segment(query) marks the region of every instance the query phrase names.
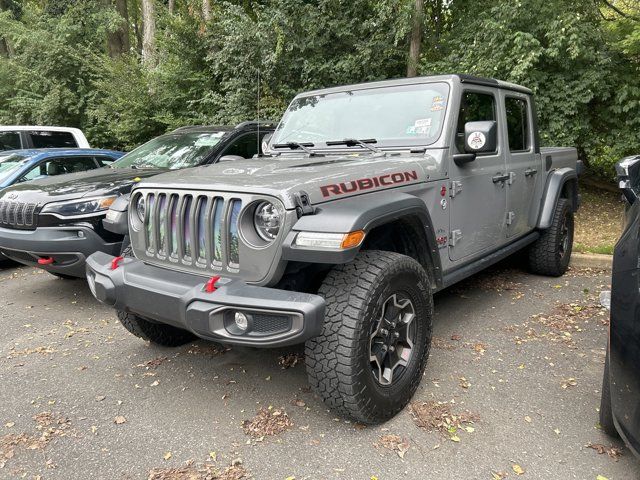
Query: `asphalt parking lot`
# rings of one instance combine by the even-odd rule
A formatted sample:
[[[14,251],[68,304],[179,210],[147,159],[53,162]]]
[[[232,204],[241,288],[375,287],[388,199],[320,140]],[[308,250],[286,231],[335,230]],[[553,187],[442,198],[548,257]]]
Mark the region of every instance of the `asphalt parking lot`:
[[[301,350],[224,349],[202,341],[171,350],[152,346],[130,335],[118,324],[113,311],[96,303],[83,281],[60,280],[35,269],[12,267],[0,271],[0,406],[0,478],[85,479],[242,479],[485,479],[640,479],[640,464],[622,444],[605,436],[597,425],[608,316],[597,304],[598,292],[609,285],[608,273],[575,269],[559,280],[532,276],[508,265],[500,265],[436,296],[435,339],[424,378],[411,407],[383,426],[364,427],[334,416],[307,388]]]

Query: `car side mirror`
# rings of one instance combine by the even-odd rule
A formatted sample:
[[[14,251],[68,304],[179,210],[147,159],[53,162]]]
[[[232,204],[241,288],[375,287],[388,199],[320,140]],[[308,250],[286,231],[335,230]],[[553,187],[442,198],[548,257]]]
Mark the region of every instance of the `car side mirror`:
[[[623,195],[629,204],[633,204],[637,199],[640,194],[640,155],[636,156],[626,157],[615,165],[619,187],[622,191]]]
[[[497,123],[494,121],[474,121],[465,123],[465,130],[464,135],[465,143],[464,147],[465,153],[455,154],[453,158],[456,165],[461,166],[467,163],[473,162],[478,154],[495,152],[497,147]]]
[[[496,151],[497,143],[497,123],[494,121],[475,121],[465,123],[465,153],[487,153]]]
[[[261,154],[264,155],[269,150],[268,146],[271,139],[273,135],[272,133],[267,133],[269,134],[264,135],[261,142]]]
[[[242,160],[246,160],[246,158],[239,155],[224,155],[219,158],[218,163],[227,162]]]

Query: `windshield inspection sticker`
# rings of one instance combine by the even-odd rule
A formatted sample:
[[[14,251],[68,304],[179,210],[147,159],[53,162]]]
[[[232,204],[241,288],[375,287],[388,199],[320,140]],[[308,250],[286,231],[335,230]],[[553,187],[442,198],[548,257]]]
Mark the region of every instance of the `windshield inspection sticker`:
[[[424,119],[416,119],[413,127],[413,131],[418,135],[428,135],[430,131],[432,122],[432,118],[428,118]]]
[[[434,96],[432,100],[431,111],[433,112],[440,111],[444,110],[445,106],[445,99],[441,96]]]
[[[472,133],[468,138],[467,142],[469,147],[475,150],[479,150],[485,145],[486,141],[485,135],[481,132],[477,131]]]

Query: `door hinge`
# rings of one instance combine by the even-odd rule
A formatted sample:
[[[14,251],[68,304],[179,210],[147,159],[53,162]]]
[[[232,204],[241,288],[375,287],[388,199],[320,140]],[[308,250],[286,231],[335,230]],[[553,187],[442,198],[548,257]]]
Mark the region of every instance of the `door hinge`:
[[[461,230],[453,230],[450,235],[450,239],[449,242],[450,246],[454,246],[461,240],[463,235]]]
[[[508,225],[512,225],[514,221],[515,217],[515,213],[512,211],[511,211],[507,213],[506,218],[506,224]]]
[[[452,181],[449,189],[450,197],[454,197],[459,193],[462,191],[462,182],[458,181]]]

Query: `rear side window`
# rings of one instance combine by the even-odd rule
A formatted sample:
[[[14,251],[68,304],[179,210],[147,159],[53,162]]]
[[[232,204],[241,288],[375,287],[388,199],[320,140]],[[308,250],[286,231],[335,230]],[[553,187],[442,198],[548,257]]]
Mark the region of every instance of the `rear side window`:
[[[0,132],[0,151],[6,150],[21,149],[20,133],[18,132]]]
[[[505,100],[508,137],[509,147],[510,151],[525,151],[529,149],[530,143],[529,136],[528,113],[528,108],[526,100],[512,97],[506,97]]]
[[[259,152],[259,141],[257,133],[252,133],[250,134],[244,135],[239,138],[223,151],[222,155],[236,155],[247,159],[251,158]]]
[[[496,115],[495,99],[492,94],[476,92],[465,92],[462,96],[461,106],[459,111],[456,135],[456,147],[459,153],[465,152],[465,139],[464,135],[465,125],[467,122],[478,121],[496,121]]]
[[[97,165],[93,157],[62,157],[51,159],[42,162],[23,176],[22,181],[31,180],[43,176],[53,176],[90,170],[97,168]]]
[[[70,132],[37,131],[29,132],[34,148],[74,148],[78,146],[73,136]]]

